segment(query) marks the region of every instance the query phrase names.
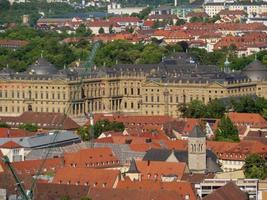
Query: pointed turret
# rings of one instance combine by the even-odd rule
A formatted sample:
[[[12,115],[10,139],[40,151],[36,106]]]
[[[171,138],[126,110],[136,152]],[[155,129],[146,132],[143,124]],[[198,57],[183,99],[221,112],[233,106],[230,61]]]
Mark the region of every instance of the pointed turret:
[[[140,173],[138,169],[137,168],[136,163],[134,159],[132,159],[130,165],[129,169],[128,169],[127,173]]]

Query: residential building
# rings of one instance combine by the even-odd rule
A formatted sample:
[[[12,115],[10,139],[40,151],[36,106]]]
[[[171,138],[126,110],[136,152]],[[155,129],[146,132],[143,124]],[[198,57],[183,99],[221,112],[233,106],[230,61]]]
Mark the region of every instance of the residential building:
[[[139,160],[135,161],[134,158],[131,162],[129,169],[125,174],[125,176],[130,178],[132,181],[137,180],[135,181],[148,180],[152,180],[156,181],[156,180],[164,182],[175,182],[181,180],[182,177],[186,170],[186,164],[182,162],[176,163],[178,162],[172,162],[152,161],[143,161]]]
[[[124,14],[130,15],[134,13],[139,13],[147,7],[121,7],[121,4],[119,4],[114,2],[108,5],[108,7],[107,12],[111,14],[120,15],[126,15]]]
[[[263,1],[252,2],[250,1],[241,1],[237,2],[231,2],[227,3],[223,2],[208,2],[204,4],[204,9],[207,14],[211,17],[215,16],[216,15],[221,11],[227,9],[234,11],[235,10],[242,10],[246,12],[249,16],[257,15],[267,12],[267,2]]]
[[[15,142],[11,141],[8,141],[1,145],[0,146],[0,151],[2,151],[3,155],[8,157],[9,161],[11,162],[20,161],[24,161],[24,148]]]
[[[183,181],[165,182],[149,180],[134,181],[128,180],[130,179],[126,179],[118,182],[117,188],[120,189],[133,189],[144,190],[148,192],[153,191],[175,191],[177,194],[181,199],[190,200],[195,200],[198,198],[197,197],[194,190],[192,186],[189,182]]]
[[[103,148],[98,147],[100,148],[92,148],[82,149],[77,152],[69,153],[65,153],[64,156],[64,162],[66,167],[79,168],[112,168],[120,166],[120,163],[118,159],[114,154],[110,148],[101,147]]]
[[[89,21],[85,24],[87,28],[88,28],[93,32],[91,33],[96,35],[100,34],[99,31],[101,29],[103,29],[103,33],[105,33],[107,34],[111,32],[112,31],[116,33],[122,31],[121,26],[119,24],[112,21],[106,20],[92,20],[94,21]]]
[[[258,154],[264,158],[266,157],[267,153],[267,151],[266,144],[260,141],[256,140],[242,140],[241,142],[237,143],[222,142],[210,141],[207,142],[207,148],[211,150],[218,156],[218,160],[221,165],[221,167],[225,172],[238,170],[242,169],[243,165],[245,164],[245,160],[248,155],[253,154]]]
[[[64,167],[65,168],[58,169],[53,179],[52,183],[63,184],[84,185],[91,187],[100,188],[116,188],[117,185],[120,177],[120,171],[116,170],[97,169],[89,168],[79,168],[81,167],[76,168]]]
[[[202,132],[199,126],[195,126],[193,130],[189,135],[188,142],[188,148],[186,151],[182,150],[157,149],[151,149],[147,151],[143,159],[145,161],[154,161],[177,162],[183,162],[187,163],[188,170],[192,173],[216,173],[222,171],[219,166],[218,162],[217,157],[212,151],[206,149],[206,138]]]
[[[15,40],[1,39],[0,42],[0,47],[7,48],[9,48],[15,50],[22,47],[27,46],[25,45],[29,44],[29,42],[24,40]]]

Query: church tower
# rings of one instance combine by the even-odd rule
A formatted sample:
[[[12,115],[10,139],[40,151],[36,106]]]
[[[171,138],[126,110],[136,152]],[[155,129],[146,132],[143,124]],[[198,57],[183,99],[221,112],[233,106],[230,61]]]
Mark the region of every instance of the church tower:
[[[193,173],[205,173],[206,169],[206,137],[204,133],[202,131],[200,127],[198,125],[194,127],[192,131],[189,135],[188,140],[188,164],[189,170]]]

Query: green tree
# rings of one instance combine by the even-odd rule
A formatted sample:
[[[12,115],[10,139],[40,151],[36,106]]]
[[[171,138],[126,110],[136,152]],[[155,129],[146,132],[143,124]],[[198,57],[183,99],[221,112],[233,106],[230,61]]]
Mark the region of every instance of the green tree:
[[[90,141],[88,140],[92,139],[89,133],[89,127],[88,126],[84,126],[77,129],[77,134],[81,137],[82,141]]]
[[[59,199],[61,200],[70,200],[72,199],[68,196],[64,196]]]
[[[101,26],[98,32],[100,34],[106,33],[105,32],[103,26],[102,28]]]
[[[258,154],[252,154],[248,156],[247,156],[245,160],[245,163],[243,167],[244,173],[246,178],[250,178],[263,179],[267,178],[267,161]]]
[[[156,20],[153,25],[152,28],[155,29],[159,28],[160,26],[160,22],[157,20]]]
[[[23,129],[30,132],[36,132],[38,130],[38,126],[33,124],[23,124],[18,127],[21,129]]]
[[[190,104],[182,105],[180,106],[179,111],[182,113],[183,117],[201,118],[204,116],[205,116],[206,108],[205,104],[201,101],[197,100],[194,100],[189,103]]]
[[[186,23],[186,21],[182,19],[178,19],[175,24],[177,26],[178,26],[182,25]]]
[[[9,128],[11,127],[7,124],[2,122],[0,124],[0,128]]]
[[[239,140],[238,130],[237,129],[232,122],[228,116],[224,116],[221,120],[216,131],[215,141],[223,141],[238,142]]]
[[[0,0],[0,8],[1,12],[8,10],[9,10],[10,6],[10,4],[8,0]]]
[[[113,121],[111,122],[107,120],[100,120],[95,123],[93,127],[93,138],[91,133],[90,135],[91,128],[87,126],[81,127],[77,130],[77,134],[80,135],[81,139],[84,141],[88,141],[94,138],[98,138],[101,134],[102,133],[108,131],[115,131],[122,132],[125,128],[124,124],[120,122]]]
[[[123,123],[114,121],[111,122],[107,120],[101,120],[97,122],[96,122],[94,126],[94,134],[95,138],[99,137],[100,134],[107,131],[115,131],[122,132],[125,128]]]
[[[191,24],[192,23],[197,22],[203,22],[204,21],[203,18],[199,17],[193,17],[191,18],[190,19]]]
[[[146,19],[147,17],[150,13],[152,9],[151,7],[148,7],[144,9],[139,13],[137,15],[136,13],[133,15],[131,16],[135,16],[139,18],[140,19]]]
[[[223,103],[219,100],[215,99],[216,100],[213,100],[207,104],[207,108],[206,111],[207,113],[205,117],[215,118],[219,119],[217,118],[222,118],[226,110],[226,108]]]
[[[92,34],[92,30],[91,29],[87,29],[85,25],[83,24],[82,24],[77,28],[76,33],[76,35],[80,37],[86,37],[91,35]]]
[[[91,198],[87,197],[82,197],[81,200],[93,200]]]
[[[109,33],[111,34],[115,33],[115,32],[112,25],[109,27]]]

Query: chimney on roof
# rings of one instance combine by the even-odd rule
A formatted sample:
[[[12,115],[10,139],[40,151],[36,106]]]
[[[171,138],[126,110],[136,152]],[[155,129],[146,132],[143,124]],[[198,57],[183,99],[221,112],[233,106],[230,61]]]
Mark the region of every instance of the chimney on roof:
[[[150,160],[147,161],[147,166],[150,166]]]

